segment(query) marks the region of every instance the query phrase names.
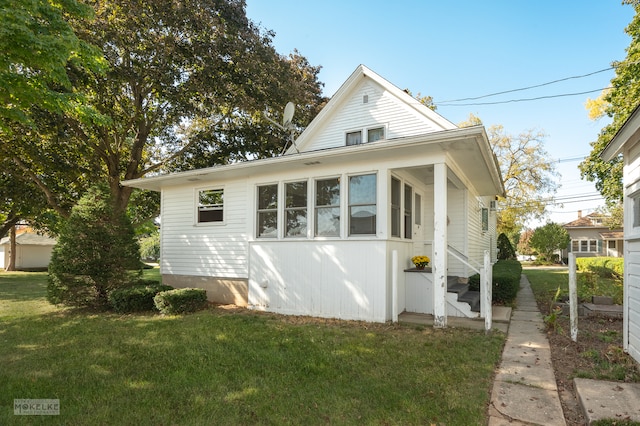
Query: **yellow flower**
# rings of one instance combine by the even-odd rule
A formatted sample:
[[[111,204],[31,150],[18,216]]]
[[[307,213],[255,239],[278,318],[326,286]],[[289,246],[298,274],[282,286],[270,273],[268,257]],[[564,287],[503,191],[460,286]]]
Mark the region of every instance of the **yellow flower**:
[[[426,266],[430,263],[430,258],[427,256],[413,256],[411,259],[412,263],[417,266]]]

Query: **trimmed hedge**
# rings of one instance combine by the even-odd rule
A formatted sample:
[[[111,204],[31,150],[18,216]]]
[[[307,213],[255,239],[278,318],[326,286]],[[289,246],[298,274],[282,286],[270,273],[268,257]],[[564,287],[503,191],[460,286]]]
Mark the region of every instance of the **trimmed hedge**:
[[[579,272],[592,272],[603,278],[609,278],[622,279],[624,272],[624,258],[606,257],[576,257],[576,267]]]
[[[515,260],[500,260],[493,266],[492,299],[494,303],[511,304],[516,298],[519,290],[522,271],[522,267],[519,261]],[[469,290],[480,291],[480,277],[478,273],[469,278]]]
[[[197,288],[184,288],[160,292],[154,298],[155,307],[162,313],[172,315],[193,312],[206,308],[207,304],[206,290]]]
[[[122,313],[126,313],[146,311],[151,311],[155,309],[154,298],[159,292],[171,290],[174,288],[167,285],[161,285],[158,281],[146,280],[137,283],[131,286],[114,290],[109,295],[109,303],[116,312]]]

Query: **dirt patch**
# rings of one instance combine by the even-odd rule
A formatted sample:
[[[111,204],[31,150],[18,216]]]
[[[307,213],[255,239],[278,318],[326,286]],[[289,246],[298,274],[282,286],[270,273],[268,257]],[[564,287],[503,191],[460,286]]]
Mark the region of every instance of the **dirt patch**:
[[[622,350],[623,323],[622,319],[603,317],[580,317],[578,321],[578,333],[577,342],[571,341],[569,318],[565,316],[558,316],[547,334],[549,340],[553,365],[558,389],[566,420],[568,426],[581,425],[587,424],[577,400],[573,379],[578,377],[625,382],[640,382],[640,371],[636,362]],[[548,307],[539,306],[543,315],[548,315]]]

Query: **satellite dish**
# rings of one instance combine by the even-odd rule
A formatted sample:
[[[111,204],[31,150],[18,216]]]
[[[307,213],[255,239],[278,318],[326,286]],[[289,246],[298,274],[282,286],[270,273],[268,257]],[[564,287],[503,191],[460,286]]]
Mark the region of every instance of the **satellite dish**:
[[[285,107],[284,109],[283,118],[283,125],[286,129],[290,126],[295,110],[295,104],[292,102],[288,102]]]

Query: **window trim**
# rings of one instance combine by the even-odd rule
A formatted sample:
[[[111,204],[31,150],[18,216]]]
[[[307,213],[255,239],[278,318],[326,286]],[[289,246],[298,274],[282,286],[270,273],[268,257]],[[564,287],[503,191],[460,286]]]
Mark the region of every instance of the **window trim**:
[[[224,186],[215,186],[211,187],[200,187],[194,189],[195,206],[194,211],[194,224],[197,226],[218,226],[226,224],[226,208],[224,200],[225,194],[225,190]],[[222,210],[222,220],[200,221],[200,214],[199,214],[201,205],[200,202],[200,193],[206,191],[217,191],[222,192],[222,205],[220,209],[215,210]]]

